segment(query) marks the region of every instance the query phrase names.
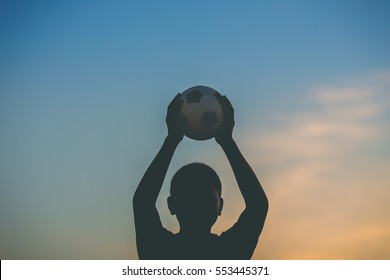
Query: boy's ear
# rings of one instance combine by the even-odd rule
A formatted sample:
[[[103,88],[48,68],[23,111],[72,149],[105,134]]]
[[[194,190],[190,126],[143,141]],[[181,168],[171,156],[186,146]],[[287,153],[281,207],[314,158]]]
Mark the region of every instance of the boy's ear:
[[[174,200],[172,196],[169,196],[167,199],[168,208],[169,208],[171,215],[175,215],[176,213],[175,201]]]
[[[221,215],[223,207],[224,202],[222,197],[220,197],[219,200],[220,200],[219,207],[219,211],[218,215]]]

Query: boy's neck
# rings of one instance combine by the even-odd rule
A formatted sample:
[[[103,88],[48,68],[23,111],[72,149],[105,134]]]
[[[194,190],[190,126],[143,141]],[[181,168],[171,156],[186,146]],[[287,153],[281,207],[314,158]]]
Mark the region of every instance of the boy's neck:
[[[190,237],[198,238],[203,237],[207,237],[207,236],[211,235],[211,229],[203,229],[195,228],[197,229],[191,228],[180,228],[179,234],[183,236]]]

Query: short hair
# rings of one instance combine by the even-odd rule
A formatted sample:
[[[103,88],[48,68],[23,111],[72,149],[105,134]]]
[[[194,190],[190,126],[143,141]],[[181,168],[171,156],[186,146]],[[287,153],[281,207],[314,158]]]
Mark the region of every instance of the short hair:
[[[176,172],[171,181],[171,185],[170,190],[171,195],[179,195],[187,193],[188,189],[197,189],[203,187],[210,187],[211,184],[218,193],[220,197],[222,189],[220,178],[214,170],[206,164],[195,162],[186,165],[182,167]]]

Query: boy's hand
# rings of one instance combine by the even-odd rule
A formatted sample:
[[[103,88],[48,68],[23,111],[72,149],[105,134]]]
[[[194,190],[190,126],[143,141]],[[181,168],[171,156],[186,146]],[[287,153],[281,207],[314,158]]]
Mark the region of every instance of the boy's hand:
[[[222,108],[223,114],[223,121],[215,136],[215,139],[218,144],[222,145],[232,140],[233,140],[232,134],[235,123],[234,118],[234,109],[226,96],[222,96],[217,92],[216,91],[215,96],[218,100]]]
[[[174,141],[175,143],[179,143],[183,138],[185,125],[185,121],[184,117],[180,112],[183,102],[184,101],[180,100],[181,95],[179,92],[171,102],[168,107],[166,119],[166,122],[168,130],[168,139]]]

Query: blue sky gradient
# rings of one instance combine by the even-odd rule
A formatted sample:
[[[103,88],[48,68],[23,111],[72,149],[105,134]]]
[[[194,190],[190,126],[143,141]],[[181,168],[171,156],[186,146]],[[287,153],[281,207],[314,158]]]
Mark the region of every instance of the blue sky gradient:
[[[166,135],[165,119],[166,107],[177,92],[201,84],[213,87],[229,97],[236,111],[235,138],[262,182],[271,202],[270,214],[254,258],[273,259],[341,258],[350,259],[390,258],[390,232],[388,199],[390,195],[388,170],[390,166],[389,140],[390,40],[389,2],[384,1],[44,1],[18,1],[0,2],[0,255],[1,259],[136,259],[131,199],[135,188]],[[168,173],[158,204],[164,225],[175,231],[178,223],[169,215],[165,202],[171,177],[182,164],[194,161],[207,162],[218,171],[224,184],[226,207],[214,230],[219,233],[233,224],[243,207],[233,175],[221,150],[213,140],[201,142],[185,139],[178,149]]]

